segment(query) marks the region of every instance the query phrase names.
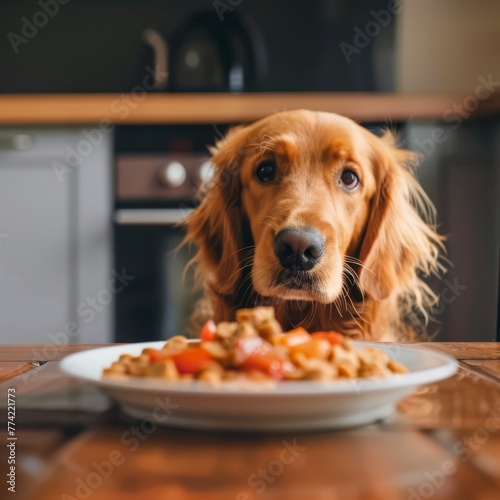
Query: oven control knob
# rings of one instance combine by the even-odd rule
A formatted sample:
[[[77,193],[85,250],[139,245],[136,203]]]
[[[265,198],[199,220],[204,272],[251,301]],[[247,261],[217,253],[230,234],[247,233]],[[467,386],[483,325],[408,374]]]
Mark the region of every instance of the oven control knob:
[[[169,163],[159,171],[160,177],[160,181],[167,187],[171,188],[175,188],[179,187],[184,184],[187,175],[185,167],[179,162],[175,161]]]
[[[202,163],[199,169],[199,179],[200,183],[206,183],[210,181],[212,179],[215,172],[215,168],[211,160],[206,160],[206,161]]]

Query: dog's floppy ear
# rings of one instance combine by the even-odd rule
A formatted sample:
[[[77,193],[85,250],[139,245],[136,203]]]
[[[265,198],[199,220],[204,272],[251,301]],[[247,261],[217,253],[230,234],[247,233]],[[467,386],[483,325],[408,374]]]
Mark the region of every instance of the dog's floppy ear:
[[[362,244],[359,257],[363,264],[359,272],[359,279],[362,290],[377,301],[387,298],[395,288],[397,284],[397,277],[396,268],[393,261],[394,257],[387,246],[387,235],[388,227],[392,225],[389,219],[391,218],[390,197],[393,182],[388,175],[381,179],[377,193],[371,203],[370,214]]]
[[[439,256],[443,248],[442,239],[435,230],[435,208],[415,178],[411,169],[419,157],[414,153],[396,148],[394,137],[389,131],[381,138],[372,137],[375,172],[377,179],[378,189],[371,203],[371,209],[360,251],[359,259],[363,262],[364,266],[360,268],[359,275],[360,286],[366,295],[378,300],[386,299],[397,289],[408,297],[408,302],[421,311],[436,301],[435,295],[421,278],[440,271]]]
[[[201,204],[184,220],[187,227],[185,242],[189,243],[193,242],[199,248],[192,262],[197,263],[196,274],[201,278],[208,280],[208,284],[219,293],[227,294],[231,292],[238,280],[240,274],[238,270],[241,265],[241,257],[240,252],[243,246],[241,203],[241,189],[240,176],[241,160],[244,153],[244,140],[246,135],[244,127],[237,127],[230,130],[224,139],[218,142],[211,151],[213,155],[214,175],[205,188]]]

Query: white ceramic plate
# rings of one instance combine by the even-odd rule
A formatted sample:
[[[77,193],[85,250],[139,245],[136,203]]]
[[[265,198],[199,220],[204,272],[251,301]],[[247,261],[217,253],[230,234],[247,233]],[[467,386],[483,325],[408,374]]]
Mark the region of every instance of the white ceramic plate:
[[[279,382],[273,385],[254,383],[245,385],[238,383],[216,388],[206,384],[191,381],[173,382],[150,378],[124,377],[120,379],[102,378],[102,370],[126,352],[137,357],[145,347],[161,348],[165,343],[161,341],[98,348],[69,355],[61,361],[61,368],[68,374],[98,385],[120,404],[124,412],[137,419],[150,419],[156,423],[176,427],[203,429],[261,431],[299,431],[344,428],[367,424],[390,415],[393,411],[396,403],[422,385],[444,379],[454,374],[457,369],[457,361],[449,356],[427,349],[403,345],[354,342],[355,347],[373,346],[383,350],[408,367],[410,373],[383,379],[359,379],[348,381],[315,382],[311,381]]]

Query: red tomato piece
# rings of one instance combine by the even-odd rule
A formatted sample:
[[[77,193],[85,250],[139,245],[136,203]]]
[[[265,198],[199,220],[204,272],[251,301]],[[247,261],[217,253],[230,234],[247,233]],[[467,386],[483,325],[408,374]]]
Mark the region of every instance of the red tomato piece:
[[[149,352],[150,361],[153,362],[157,362],[162,361],[168,358],[172,357],[172,353],[168,350],[161,350],[151,349]]]
[[[344,342],[345,338],[343,334],[333,331],[326,332],[320,331],[310,334],[314,338],[321,338],[327,340],[332,345],[340,344]]]
[[[311,340],[309,333],[302,327],[299,327],[284,333],[279,340],[280,344],[289,347],[301,344]]]
[[[291,335],[304,334],[308,334],[307,330],[304,328],[300,326],[286,332],[283,332],[287,335]]]
[[[200,336],[202,341],[212,341],[215,339],[216,325],[214,321],[212,320],[208,320],[203,327],[201,331],[201,335]]]
[[[192,349],[188,348],[180,353],[172,356],[171,357],[175,364],[177,369],[180,374],[194,374],[204,367],[208,361],[212,359],[210,355],[202,348],[194,348]]]
[[[234,364],[239,365],[243,363],[248,357],[261,355],[269,353],[273,350],[273,346],[261,337],[255,336],[257,337],[246,337],[238,339],[235,345],[233,358]]]
[[[276,380],[282,380],[284,373],[292,369],[291,363],[285,359],[273,353],[267,353],[265,354],[249,356],[242,364],[242,368],[246,371],[251,371],[256,370],[264,373],[270,376]]]

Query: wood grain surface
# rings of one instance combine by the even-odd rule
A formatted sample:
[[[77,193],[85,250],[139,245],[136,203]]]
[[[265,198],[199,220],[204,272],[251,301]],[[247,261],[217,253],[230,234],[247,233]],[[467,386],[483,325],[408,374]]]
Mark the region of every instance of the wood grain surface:
[[[18,346],[11,348],[20,361],[4,368],[15,376],[0,385],[0,397],[4,398],[7,387],[15,387],[19,394],[17,414],[17,474],[19,488],[14,498],[45,500],[61,499],[122,500],[212,500],[302,499],[307,500],[418,500],[431,498],[441,500],[498,500],[500,496],[500,369],[499,344],[447,344],[425,345],[455,355],[460,361],[459,373],[447,380],[425,386],[401,402],[392,417],[368,426],[340,432],[245,434],[173,430],[129,419],[112,405],[98,405],[98,399],[89,398],[89,386],[67,378],[59,371],[57,361],[51,361],[24,373],[16,373],[22,363],[31,360],[34,346]],[[1,456],[0,473],[6,473],[6,462]],[[30,407],[37,398],[44,403]]]
[[[25,362],[27,363],[36,362],[57,361],[69,354],[98,347],[102,347],[115,344],[101,344],[97,345],[93,344],[33,344],[31,345],[8,345],[0,346],[0,362]]]
[[[27,363],[23,361],[17,362],[0,362],[0,383],[27,372],[31,370],[36,367],[31,363]]]
[[[126,94],[94,94],[0,95],[0,124],[29,124],[46,123],[73,124],[98,123],[102,120],[108,120],[116,124],[218,123],[231,123],[257,120],[278,111],[305,109],[338,113],[359,121],[374,122],[405,121],[411,119],[443,119],[443,115],[457,103],[462,103],[466,95],[459,93],[435,94],[335,93],[311,93],[179,94],[158,93],[149,95],[139,100],[128,100]]]
[[[454,357],[459,360],[465,360],[500,359],[500,343],[496,342],[478,342],[474,343],[466,342],[428,342],[424,343],[408,344],[442,351]]]
[[[467,360],[466,362],[469,367],[494,377],[500,379],[500,359],[484,359],[482,360]]]

